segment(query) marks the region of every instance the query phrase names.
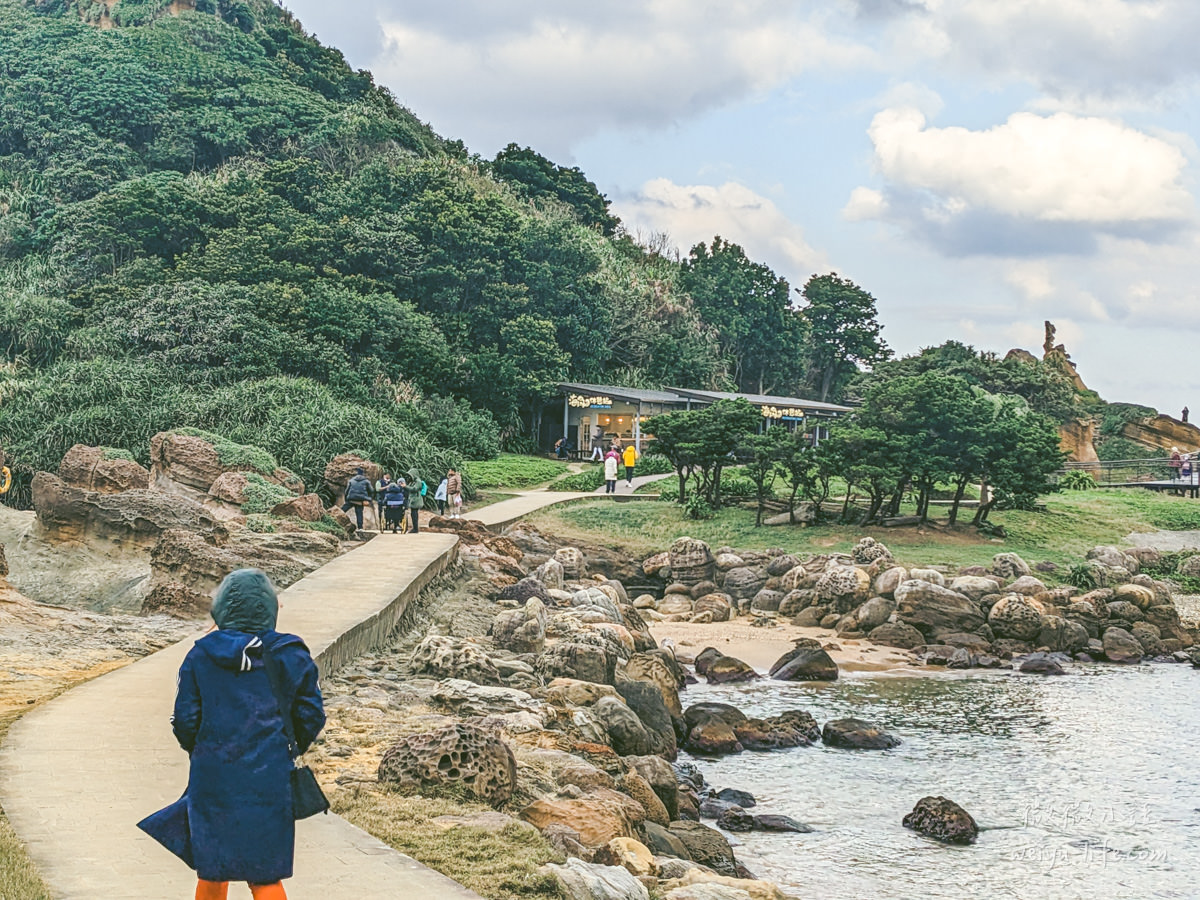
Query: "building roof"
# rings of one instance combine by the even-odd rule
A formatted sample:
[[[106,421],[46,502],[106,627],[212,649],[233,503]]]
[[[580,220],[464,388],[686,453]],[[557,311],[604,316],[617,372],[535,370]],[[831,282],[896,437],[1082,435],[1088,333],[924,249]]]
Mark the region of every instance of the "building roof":
[[[799,408],[813,413],[834,415],[852,412],[851,407],[800,398],[755,394],[671,388],[671,390],[686,398],[708,402],[715,402],[719,400],[727,400],[744,399],[754,405]]]
[[[687,398],[672,391],[654,390],[624,387],[620,386],[577,383],[559,383],[559,389],[564,394],[575,393],[591,395],[603,395],[632,403],[675,404],[686,404]]]

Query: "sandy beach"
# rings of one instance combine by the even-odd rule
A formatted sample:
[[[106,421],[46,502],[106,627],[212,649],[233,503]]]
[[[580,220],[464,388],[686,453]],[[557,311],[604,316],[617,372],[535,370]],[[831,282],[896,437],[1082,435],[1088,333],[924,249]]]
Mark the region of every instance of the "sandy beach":
[[[841,669],[851,671],[884,671],[903,670],[918,674],[930,674],[940,671],[916,664],[913,654],[905,650],[873,644],[868,641],[839,638],[834,631],[820,628],[805,628],[783,623],[769,628],[753,627],[746,618],[727,622],[704,624],[680,622],[656,622],[651,624],[651,633],[660,643],[667,638],[673,641],[680,656],[690,658],[710,645],[727,655],[739,658],[764,674],[778,658],[791,649],[796,638],[805,637],[818,639]]]

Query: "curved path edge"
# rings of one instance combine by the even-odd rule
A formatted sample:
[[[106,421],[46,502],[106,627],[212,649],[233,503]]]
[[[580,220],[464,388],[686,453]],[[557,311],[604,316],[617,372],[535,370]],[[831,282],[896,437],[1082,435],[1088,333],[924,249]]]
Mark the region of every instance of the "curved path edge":
[[[0,803],[56,900],[158,900],[189,897],[194,889],[194,873],[136,828],[136,821],[177,798],[187,783],[187,757],[174,742],[168,725],[177,668],[201,630],[193,636],[130,665],[79,686],[22,717],[0,747]],[[450,534],[426,533],[402,536],[380,535],[329,563],[281,592],[280,629],[303,636],[324,674],[331,673],[361,653],[382,645],[389,638],[410,602],[457,558],[457,538]],[[480,900],[477,894],[395,850],[332,813],[297,823],[296,877],[286,884],[291,900],[357,900],[398,896]],[[483,508],[469,517],[497,529],[539,508],[591,495],[532,492]],[[250,897],[243,885],[230,890],[233,897]]]

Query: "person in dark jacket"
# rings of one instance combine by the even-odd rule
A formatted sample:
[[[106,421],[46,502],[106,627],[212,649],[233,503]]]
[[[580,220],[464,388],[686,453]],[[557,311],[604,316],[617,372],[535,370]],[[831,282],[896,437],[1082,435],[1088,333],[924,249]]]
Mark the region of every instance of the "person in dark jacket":
[[[408,471],[406,491],[413,533],[419,533],[419,513],[424,504],[422,491],[424,484],[419,475],[418,470],[414,467]]]
[[[371,500],[373,489],[370,479],[365,476],[363,468],[359,467],[348,483],[345,492],[345,502],[342,507],[343,512],[348,511],[353,505],[356,513],[356,525],[360,531],[363,527],[363,508]]]
[[[382,498],[381,504],[385,511],[385,530],[390,530],[394,533],[398,533],[403,523],[407,500],[402,478],[400,482],[390,482]]]
[[[138,825],[185,860],[198,874],[197,900],[226,900],[229,881],[247,881],[256,900],[287,900],[281,881],[293,875],[294,831],[291,784],[292,761],[282,716],[290,715],[299,753],[306,751],[326,723],[316,665],[300,637],[275,631],[279,602],[267,575],[258,569],[240,569],[225,577],[213,601],[212,614],[218,628],[197,641],[179,669],[177,694],[171,724],[176,739],[191,758],[187,790],[181,799]],[[266,670],[268,654],[287,704],[282,712]]]

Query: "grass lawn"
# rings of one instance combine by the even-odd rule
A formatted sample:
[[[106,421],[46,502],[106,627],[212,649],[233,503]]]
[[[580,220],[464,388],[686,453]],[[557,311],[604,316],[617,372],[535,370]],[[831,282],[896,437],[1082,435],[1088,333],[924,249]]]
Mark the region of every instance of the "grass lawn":
[[[0,810],[0,898],[10,898],[24,900],[51,900],[51,894],[29,858],[22,843]],[[0,743],[2,741],[15,718],[0,719]]]
[[[497,459],[482,461],[470,461],[463,464],[465,474],[476,489],[525,489],[547,483],[569,472],[568,462],[542,457],[502,453]]]
[[[445,829],[431,821],[441,815],[460,815],[489,810],[485,806],[454,800],[407,796],[367,786],[355,786],[333,794],[333,811],[377,837],[395,849],[442,873],[491,900],[527,900],[537,898],[560,900],[563,896],[554,877],[538,875],[536,869],[548,862],[562,862],[562,857],[535,831],[520,825],[510,825],[497,832],[465,827]]]
[[[996,511],[989,517],[995,525],[1003,525],[1009,535],[1002,539],[981,535],[967,525],[950,530],[945,524],[945,511],[937,510],[938,518],[925,527],[886,528],[827,525],[812,527],[754,527],[754,512],[739,508],[724,508],[713,520],[688,520],[677,505],[669,503],[616,504],[590,501],[541,510],[529,518],[534,525],[564,540],[605,546],[637,556],[647,556],[668,548],[673,539],[686,535],[707,541],[713,548],[724,545],[746,550],[778,547],[799,554],[849,550],[862,536],[872,536],[889,546],[900,562],[909,564],[986,565],[997,552],[1017,552],[1029,562],[1048,561],[1067,567],[1080,561],[1088,549],[1099,544],[1121,544],[1129,533],[1139,531],[1200,529],[1200,502],[1137,489],[1067,492],[1046,497],[1044,512]],[[966,510],[959,519],[969,521],[972,513]]]

